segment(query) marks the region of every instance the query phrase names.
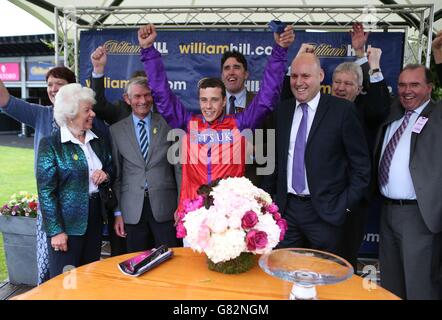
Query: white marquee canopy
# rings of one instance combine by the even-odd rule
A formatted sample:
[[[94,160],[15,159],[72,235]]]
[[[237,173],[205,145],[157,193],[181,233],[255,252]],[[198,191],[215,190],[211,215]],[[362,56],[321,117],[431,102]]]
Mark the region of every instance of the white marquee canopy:
[[[128,28],[147,23],[154,23],[161,28],[172,28],[185,27],[189,29],[204,28],[265,28],[268,21],[275,19],[293,23],[295,29],[330,30],[349,30],[353,22],[359,21],[380,31],[401,30],[406,33],[407,42],[404,62],[429,62],[430,44],[433,34],[442,28],[442,1],[414,0],[367,0],[356,6],[354,0],[327,1],[323,0],[242,0],[238,6],[238,0],[223,0],[220,6],[219,1],[203,0],[168,0],[154,6],[150,2],[143,0],[33,0],[29,1],[8,0],[25,10],[46,24],[55,31],[56,58],[63,53],[66,62],[74,60],[72,67],[78,70],[77,64],[79,31],[87,29]]]

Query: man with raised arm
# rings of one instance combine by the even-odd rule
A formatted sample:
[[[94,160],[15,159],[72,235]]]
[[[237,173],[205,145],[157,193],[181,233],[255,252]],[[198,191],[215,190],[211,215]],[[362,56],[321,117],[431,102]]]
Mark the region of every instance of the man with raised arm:
[[[275,44],[266,66],[260,91],[244,112],[230,115],[226,115],[225,111],[226,101],[226,90],[222,80],[215,78],[205,78],[199,82],[199,102],[202,114],[193,114],[187,111],[181,102],[170,89],[160,53],[152,46],[158,34],[152,24],[139,28],[138,37],[141,49],[141,60],[148,75],[153,98],[158,110],[172,128],[179,128],[186,131],[182,148],[183,174],[179,210],[182,205],[182,200],[189,198],[195,198],[200,185],[209,183],[215,179],[233,176],[243,176],[245,169],[245,137],[240,134],[242,129],[255,129],[273,109],[278,100],[286,67],[288,47],[294,42],[294,34],[291,26],[287,26],[284,32],[280,34],[274,34]]]
[[[442,86],[442,30],[439,30],[437,34],[432,43],[432,46],[433,56],[436,66],[436,70],[440,86],[441,84]]]

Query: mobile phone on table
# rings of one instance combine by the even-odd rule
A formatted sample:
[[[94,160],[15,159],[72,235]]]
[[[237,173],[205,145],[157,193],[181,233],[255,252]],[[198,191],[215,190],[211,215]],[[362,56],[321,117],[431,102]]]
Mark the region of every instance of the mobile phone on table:
[[[172,257],[173,251],[166,246],[162,245],[160,247],[145,251],[138,255],[122,262],[118,264],[119,269],[126,275],[134,276],[138,276],[144,273],[166,260]]]

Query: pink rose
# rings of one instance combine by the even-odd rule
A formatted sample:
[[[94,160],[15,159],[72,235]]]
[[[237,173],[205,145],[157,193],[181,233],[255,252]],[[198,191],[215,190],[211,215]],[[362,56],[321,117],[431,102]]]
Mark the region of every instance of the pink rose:
[[[275,212],[277,213],[273,213],[273,217],[275,221],[277,221],[281,219],[282,218],[280,214],[281,213]]]
[[[202,207],[204,199],[203,198],[200,194],[196,199],[187,201],[184,202],[186,212],[189,212],[194,211]]]
[[[193,201],[193,205],[195,209],[198,209],[202,207],[204,203],[204,197],[202,195],[198,195],[196,199]]]
[[[268,242],[267,236],[266,232],[253,229],[247,233],[246,238],[247,249],[250,251],[255,251],[253,250],[265,248]]]
[[[246,212],[241,221],[241,225],[243,229],[249,229],[255,226],[258,222],[258,218],[257,214],[253,211],[252,212],[251,210]]]
[[[182,221],[181,221],[177,224],[176,229],[176,234],[177,238],[183,238],[187,235],[187,231]]]
[[[191,200],[189,199],[184,199],[182,202],[182,206],[186,212],[188,212],[187,207],[189,207],[191,202]]]
[[[176,214],[176,219],[177,221],[181,221],[184,217],[186,214],[186,212],[184,211],[177,211]]]
[[[278,220],[277,220],[276,224],[279,226],[280,230],[280,236],[279,240],[282,241],[284,238],[286,232],[288,228],[288,225],[286,220],[282,218]]]
[[[266,207],[266,211],[273,214],[277,213],[279,209],[277,205],[274,203],[271,204]]]

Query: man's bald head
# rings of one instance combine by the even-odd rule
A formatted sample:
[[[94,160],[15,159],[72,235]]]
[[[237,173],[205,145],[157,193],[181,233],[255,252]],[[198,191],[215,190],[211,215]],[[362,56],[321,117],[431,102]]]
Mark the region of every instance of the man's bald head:
[[[316,96],[320,89],[320,84],[324,78],[324,73],[320,65],[320,60],[315,54],[309,53],[302,53],[293,59],[291,66],[290,83],[293,94],[299,102],[306,103],[312,100]]]

